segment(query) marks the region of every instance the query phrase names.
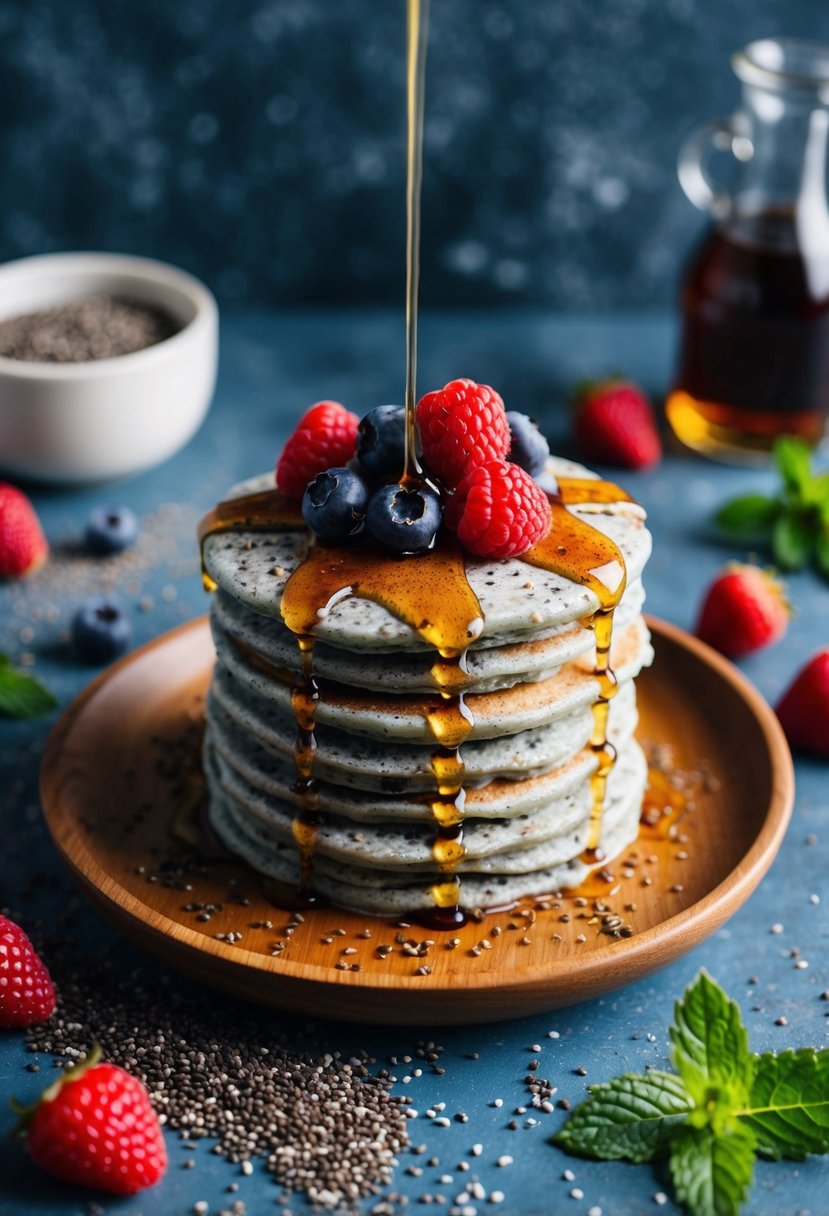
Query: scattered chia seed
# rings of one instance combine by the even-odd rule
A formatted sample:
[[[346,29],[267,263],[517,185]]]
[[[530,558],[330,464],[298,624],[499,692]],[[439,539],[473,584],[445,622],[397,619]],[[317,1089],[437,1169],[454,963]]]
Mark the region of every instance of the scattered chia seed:
[[[179,997],[160,985],[145,989],[135,976],[127,986],[118,982],[107,964],[79,966],[73,947],[52,949],[48,961],[60,995],[56,1012],[48,1022],[29,1029],[28,1050],[73,1059],[86,1054],[94,1040],[100,1042],[105,1058],[127,1069],[145,1084],[162,1123],[178,1132],[186,1142],[215,1137],[214,1152],[239,1165],[245,1175],[253,1173],[253,1159],[260,1157],[285,1192],[303,1191],[318,1208],[339,1208],[376,1193],[391,1180],[397,1154],[408,1145],[406,1102],[390,1093],[391,1080],[374,1077],[367,1066],[374,1062],[364,1053],[347,1061],[329,1052],[317,1059],[290,1049],[283,1033],[274,1032],[266,1021],[237,1007],[230,1013],[201,1000]]]

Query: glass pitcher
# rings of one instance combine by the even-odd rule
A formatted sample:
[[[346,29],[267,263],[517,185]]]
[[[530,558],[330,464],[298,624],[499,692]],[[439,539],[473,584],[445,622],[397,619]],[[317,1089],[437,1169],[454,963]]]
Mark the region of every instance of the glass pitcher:
[[[711,456],[748,462],[764,460],[778,434],[795,434],[816,445],[825,437],[829,420],[829,205],[827,201],[826,149],[829,126],[829,48],[801,41],[766,39],[752,43],[731,59],[742,86],[742,106],[731,119],[709,123],[690,136],[681,151],[678,168],[680,183],[691,202],[711,215],[713,222],[686,269],[681,292],[681,337],[676,378],[665,409],[676,436],[687,446]],[[713,182],[706,163],[712,146],[731,153],[736,163],[729,190]]]

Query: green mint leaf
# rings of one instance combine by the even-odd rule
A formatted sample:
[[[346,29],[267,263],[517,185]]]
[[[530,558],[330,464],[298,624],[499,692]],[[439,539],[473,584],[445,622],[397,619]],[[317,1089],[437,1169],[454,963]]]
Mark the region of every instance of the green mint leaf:
[[[697,1128],[686,1125],[677,1129],[671,1141],[669,1167],[676,1197],[690,1216],[737,1216],[751,1186],[755,1155],[754,1133],[746,1126],[735,1122],[718,1136],[711,1128]]]
[[[811,463],[811,449],[803,441],[791,436],[783,436],[774,443],[774,460],[785,486],[795,501],[802,501],[806,488],[812,480]]]
[[[774,523],[771,539],[772,551],[775,562],[782,568],[788,570],[797,570],[802,568],[810,557],[815,537],[815,528],[812,521],[793,511],[784,511]]]
[[[712,1114],[721,1112],[724,1100],[732,1106],[744,1104],[748,1097],[754,1069],[754,1059],[749,1050],[747,1033],[743,1025],[739,1008],[703,969],[675,1005],[675,1023],[670,1032],[672,1060],[696,1106],[702,1110],[711,1106]],[[721,1090],[726,1092],[717,1094],[711,1091]]]
[[[603,1160],[623,1159],[636,1163],[646,1162],[665,1154],[672,1133],[694,1107],[681,1080],[672,1074],[655,1070],[645,1074],[627,1074],[591,1087],[591,1096],[572,1112],[562,1130],[553,1138],[553,1142],[573,1154]]]
[[[51,692],[36,678],[11,666],[6,656],[2,655],[0,659],[0,714],[14,718],[33,718],[49,712],[56,707],[57,701]]]
[[[829,1152],[829,1050],[802,1049],[798,1051],[789,1050],[776,1055],[769,1053],[757,1057],[755,1075],[746,1109],[737,1112],[741,1124],[750,1128],[755,1136],[758,1151],[774,1159],[782,1157],[802,1161],[808,1153],[823,1154]]]
[[[742,535],[754,535],[763,534],[771,528],[778,516],[780,509],[777,500],[758,494],[748,494],[732,500],[724,505],[715,516],[715,523],[725,530]]]
[[[825,472],[812,477],[810,483],[805,487],[804,498],[809,505],[818,507],[825,506],[829,506],[829,472]]]

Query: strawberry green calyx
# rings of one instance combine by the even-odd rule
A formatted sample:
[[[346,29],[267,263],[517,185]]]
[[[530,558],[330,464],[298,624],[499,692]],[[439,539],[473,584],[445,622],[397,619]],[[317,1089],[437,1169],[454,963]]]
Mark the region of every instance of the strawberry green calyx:
[[[18,1117],[18,1121],[10,1134],[15,1137],[26,1135],[36,1113],[43,1104],[53,1102],[66,1084],[79,1079],[102,1060],[102,1051],[99,1043],[95,1042],[86,1056],[62,1071],[57,1079],[43,1091],[35,1102],[27,1105],[22,1104],[14,1097],[10,1097],[10,1107]]]

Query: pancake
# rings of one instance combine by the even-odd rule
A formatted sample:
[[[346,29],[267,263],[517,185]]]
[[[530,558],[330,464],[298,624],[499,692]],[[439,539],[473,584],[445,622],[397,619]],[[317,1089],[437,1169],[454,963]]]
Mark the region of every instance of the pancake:
[[[481,606],[486,626],[484,635],[500,644],[525,640],[528,636],[583,620],[601,607],[597,594],[591,589],[517,559],[490,561],[470,556],[466,558],[467,579]],[[286,581],[308,553],[311,537],[306,529],[293,531],[216,533],[205,540],[202,551],[205,568],[216,584],[237,602],[261,614],[278,617]],[[345,597],[327,609],[314,626],[316,639],[351,651],[422,650],[429,647],[416,631],[379,604],[355,597]],[[642,508],[630,501],[610,504],[581,504],[570,509],[616,543],[624,557],[629,584],[633,585],[640,577],[652,547]],[[548,467],[554,476],[577,476],[595,480],[594,473],[552,457]],[[239,497],[273,486],[270,473],[235,486],[228,497]]]
[[[541,630],[526,641],[503,645],[485,636],[471,646],[466,655],[469,692],[497,691],[521,683],[549,678],[566,663],[595,649],[592,630],[576,622],[552,630]],[[358,655],[324,643],[316,643],[314,650],[314,666],[319,678],[334,680],[350,688],[374,691],[431,693],[436,687],[432,671],[434,657],[431,652],[395,653],[392,660],[387,652],[362,652]],[[219,591],[214,598],[211,615],[213,626],[277,667],[287,670],[295,668],[297,647],[295,636],[273,616],[252,611],[235,602],[227,593]],[[621,632],[640,614],[644,600],[644,590],[640,580],[627,588],[615,616],[615,630]]]

